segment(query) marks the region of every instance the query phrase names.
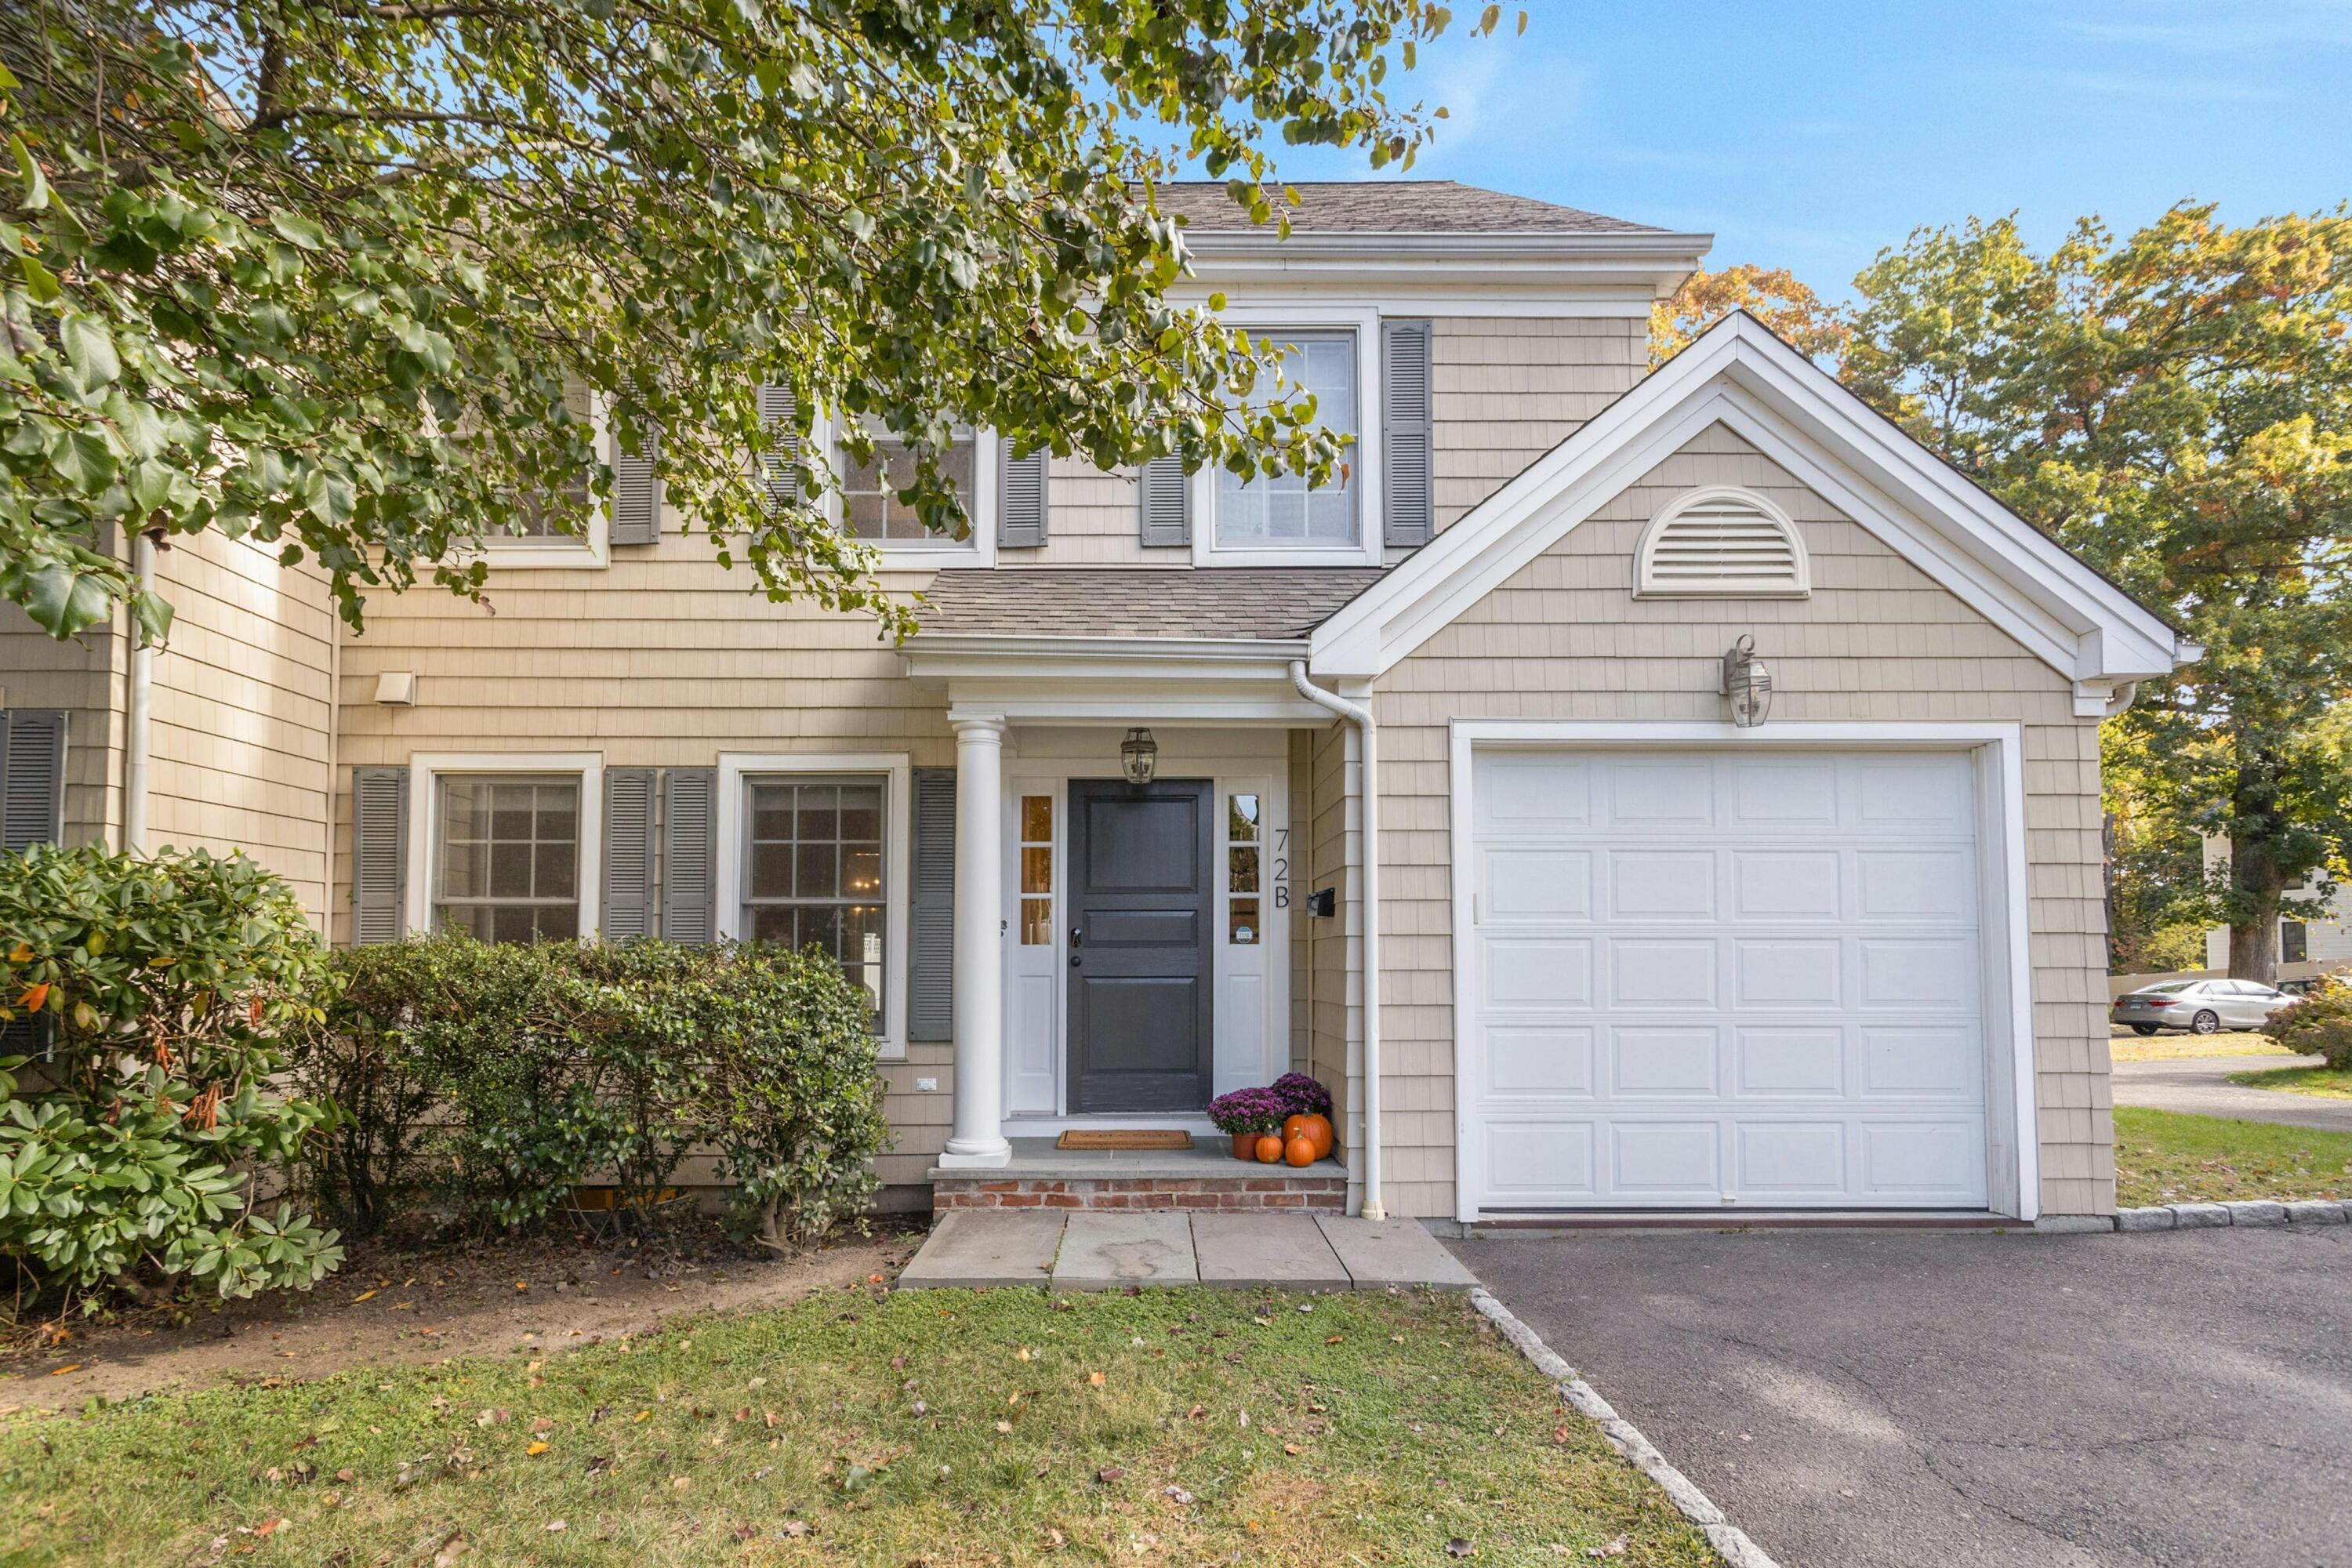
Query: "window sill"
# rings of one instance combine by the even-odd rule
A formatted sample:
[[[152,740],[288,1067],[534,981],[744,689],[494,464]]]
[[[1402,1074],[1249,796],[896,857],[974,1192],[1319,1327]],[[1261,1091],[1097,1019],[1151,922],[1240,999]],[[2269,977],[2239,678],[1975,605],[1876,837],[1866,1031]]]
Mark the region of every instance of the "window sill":
[[[1308,546],[1292,545],[1258,546],[1213,544],[1197,558],[1195,564],[1206,567],[1341,567],[1381,564],[1381,551],[1357,543]]]

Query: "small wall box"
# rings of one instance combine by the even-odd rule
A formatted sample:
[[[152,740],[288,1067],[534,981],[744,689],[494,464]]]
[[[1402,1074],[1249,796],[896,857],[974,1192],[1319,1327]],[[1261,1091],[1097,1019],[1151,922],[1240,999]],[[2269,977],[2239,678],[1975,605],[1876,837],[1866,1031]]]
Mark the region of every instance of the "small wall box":
[[[1328,918],[1336,914],[1336,888],[1326,888],[1309,892],[1304,900],[1306,911],[1311,918]]]

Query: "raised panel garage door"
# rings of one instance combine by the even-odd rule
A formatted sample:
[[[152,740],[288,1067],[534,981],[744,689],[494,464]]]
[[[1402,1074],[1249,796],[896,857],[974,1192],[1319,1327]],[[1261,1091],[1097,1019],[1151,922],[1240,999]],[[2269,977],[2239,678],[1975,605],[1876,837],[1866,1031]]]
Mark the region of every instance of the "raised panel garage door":
[[[1962,752],[1495,751],[1474,753],[1472,890],[1475,1006],[1463,1167],[1480,1212],[1561,1208],[1981,1208],[1986,1203],[1986,1085],[1977,818],[1971,760]]]

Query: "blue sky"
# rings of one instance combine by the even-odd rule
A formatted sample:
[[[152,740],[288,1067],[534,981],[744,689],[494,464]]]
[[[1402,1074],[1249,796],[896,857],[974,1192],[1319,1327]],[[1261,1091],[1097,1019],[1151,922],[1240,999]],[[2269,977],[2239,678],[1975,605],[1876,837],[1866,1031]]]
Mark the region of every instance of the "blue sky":
[[[1530,0],[1525,37],[1469,40],[1462,23],[1390,89],[1392,100],[1447,104],[1452,115],[1412,175],[1464,180],[1662,226],[1717,233],[1712,266],[1745,261],[1790,267],[1825,294],[1843,297],[1855,270],[1916,226],[2017,210],[2032,242],[2046,246],[2078,215],[2098,213],[2121,230],[2146,221],[2185,195],[2221,201],[2225,221],[2332,206],[2352,195],[2352,0]],[[1361,159],[1288,149],[1280,158],[1288,178],[1361,177]],[[1458,15],[1475,17],[1477,0],[1455,0]]]

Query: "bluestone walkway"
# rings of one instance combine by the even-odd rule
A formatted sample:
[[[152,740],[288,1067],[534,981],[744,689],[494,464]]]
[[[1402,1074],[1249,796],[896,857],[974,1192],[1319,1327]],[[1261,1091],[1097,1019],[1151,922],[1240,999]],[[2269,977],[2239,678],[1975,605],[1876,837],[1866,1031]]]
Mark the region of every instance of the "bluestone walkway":
[[[2192,1058],[2114,1063],[2112,1070],[2113,1098],[2117,1105],[2352,1132],[2352,1101],[2231,1084],[2227,1079],[2231,1073],[2323,1065],[2320,1058],[2271,1055]]]
[[[1476,1279],[1423,1226],[1410,1220],[1372,1221],[1330,1215],[1177,1211],[1047,1211],[954,1210],[943,1215],[897,1282],[898,1289],[1044,1286],[1057,1290],[1123,1289],[1129,1287],[1192,1285],[1318,1290],[1428,1286],[1467,1290]]]

